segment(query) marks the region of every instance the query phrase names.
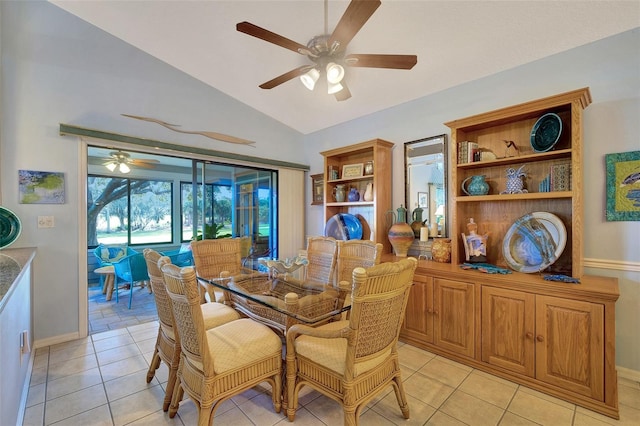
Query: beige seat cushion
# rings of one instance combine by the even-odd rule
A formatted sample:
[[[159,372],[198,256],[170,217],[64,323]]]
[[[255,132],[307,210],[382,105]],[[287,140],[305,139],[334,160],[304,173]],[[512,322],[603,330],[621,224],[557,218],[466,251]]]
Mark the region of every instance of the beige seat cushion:
[[[208,349],[213,360],[214,373],[219,374],[248,365],[269,356],[273,356],[274,353],[280,354],[282,350],[282,343],[278,335],[266,326],[250,319],[246,318],[227,323],[207,331],[207,337]]]
[[[328,339],[302,335],[295,339],[295,349],[298,354],[334,371],[342,376],[345,371],[345,366],[347,346],[347,338],[334,338]],[[357,376],[370,370],[381,363],[389,355],[390,351],[387,352],[366,361],[355,364],[354,371],[354,375]],[[318,330],[338,330],[349,326],[349,320],[343,320],[330,323],[317,327]]]
[[[238,319],[241,317],[236,310],[228,306],[215,302],[201,304],[201,306],[204,322],[205,329],[210,329]]]

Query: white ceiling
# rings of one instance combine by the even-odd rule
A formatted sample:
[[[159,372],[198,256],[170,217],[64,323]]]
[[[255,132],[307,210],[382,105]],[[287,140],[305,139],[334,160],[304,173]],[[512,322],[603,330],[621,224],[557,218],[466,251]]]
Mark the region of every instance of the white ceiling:
[[[150,1],[95,0],[91,1],[49,0],[63,9],[304,134],[310,133],[560,52],[640,26],[640,1],[578,1],[479,1],[385,0],[348,46],[347,53],[417,54],[419,63],[410,71],[351,67],[346,78],[353,97],[340,103],[319,89],[309,92],[297,78],[270,90],[259,89],[258,85],[310,61],[304,56],[236,31],[236,22],[248,21],[305,45],[311,38],[324,32],[324,4],[322,0],[276,1],[264,0]],[[329,1],[328,25],[330,33],[348,5],[348,1]]]

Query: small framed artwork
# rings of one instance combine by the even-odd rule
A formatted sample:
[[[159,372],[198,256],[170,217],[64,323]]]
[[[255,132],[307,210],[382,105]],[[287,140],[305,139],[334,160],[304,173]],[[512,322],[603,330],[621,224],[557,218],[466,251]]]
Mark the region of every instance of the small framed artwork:
[[[640,221],[640,151],[633,151],[624,153],[606,154],[606,186],[607,190],[606,215],[606,221]]]
[[[429,202],[428,193],[426,192],[418,192],[418,198],[417,196],[418,202],[418,206],[422,208],[428,208],[429,206]]]
[[[311,205],[322,205],[324,201],[324,178],[322,174],[317,174],[315,175],[311,175],[312,183],[312,200]]]
[[[24,170],[19,170],[19,203],[24,204],[64,204],[65,200],[65,192],[64,173]]]
[[[362,177],[363,175],[363,165],[361,162],[360,164],[356,164],[344,165],[343,168],[342,173],[342,177],[343,179],[356,177]]]

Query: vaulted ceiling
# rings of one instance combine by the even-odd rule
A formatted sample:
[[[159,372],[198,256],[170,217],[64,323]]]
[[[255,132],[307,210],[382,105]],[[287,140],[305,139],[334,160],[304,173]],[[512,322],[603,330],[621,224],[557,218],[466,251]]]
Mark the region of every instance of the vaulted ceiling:
[[[259,89],[259,85],[292,69],[309,63],[308,57],[236,31],[237,22],[248,21],[304,45],[313,37],[324,33],[325,8],[322,0],[278,1],[263,0],[251,1],[139,1],[103,0],[83,1],[49,0],[54,4],[86,21],[232,97],[305,134],[338,124],[582,45],[640,26],[640,1],[477,1],[385,0],[348,45],[347,53],[415,54],[419,59],[412,71],[366,68],[348,68],[346,80],[353,96],[340,103],[319,86],[312,93],[296,78],[270,90]],[[348,5],[349,1],[328,1],[327,27],[331,33]]]

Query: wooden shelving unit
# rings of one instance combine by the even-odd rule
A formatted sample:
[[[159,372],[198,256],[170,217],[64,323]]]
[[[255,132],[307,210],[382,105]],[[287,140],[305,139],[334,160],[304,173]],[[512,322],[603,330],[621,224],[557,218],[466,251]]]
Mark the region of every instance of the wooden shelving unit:
[[[452,263],[457,264],[464,262],[465,254],[460,235],[467,232],[466,225],[471,217],[479,224],[478,233],[483,234],[488,232],[487,257],[490,263],[507,266],[502,251],[503,239],[514,222],[525,214],[539,211],[552,213],[561,219],[567,231],[567,241],[563,255],[548,269],[579,278],[583,273],[583,238],[582,131],[583,111],[591,102],[589,88],[573,91],[469,117],[445,123],[451,130],[452,186],[449,200],[452,206],[451,230],[452,240]],[[546,152],[535,152],[530,144],[530,135],[533,126],[542,115],[552,112],[561,118],[563,127],[560,139],[553,149]],[[569,165],[571,172],[571,186],[569,190],[552,192],[539,192],[539,183],[549,175],[551,167],[558,164]],[[459,145],[463,141],[476,142],[481,151],[491,151],[497,158],[492,160],[462,163],[457,162]],[[528,192],[523,194],[501,194],[506,188],[506,170],[511,167],[518,168],[522,165],[526,174],[525,185]],[[472,175],[484,175],[491,188],[488,195],[473,196],[465,195],[461,188],[463,181]],[[518,149],[507,158],[505,141],[513,141]]]
[[[393,143],[379,139],[369,141],[321,152],[324,157],[324,219],[325,223],[334,215],[340,213],[350,213],[357,217],[363,225],[363,239],[369,239],[383,244],[385,253],[391,252],[392,248],[387,237],[386,222],[386,212],[392,208],[391,203],[392,198],[391,171]],[[343,178],[342,171],[345,165],[364,164],[369,161],[373,161],[373,174]],[[360,200],[352,202],[336,202],[334,195],[335,189],[337,184],[344,184],[348,194],[349,188],[356,188],[360,194]],[[368,183],[373,183],[373,201],[362,201],[362,195]],[[329,170],[338,170],[338,177],[333,179]]]
[[[452,256],[452,264],[419,260],[400,336],[404,341],[440,355],[568,401],[617,419],[619,415],[615,361],[615,304],[620,294],[616,278],[583,275],[582,113],[592,100],[586,88],[446,123],[452,131],[452,183],[450,188]],[[560,217],[567,231],[567,242],[564,252],[552,267],[560,266],[560,272],[580,278],[580,284],[546,281],[537,273],[490,274],[459,268],[466,259],[461,234],[467,232],[466,225],[471,217],[479,224],[478,234],[489,233],[487,256],[489,263],[506,266],[502,251],[503,240],[512,224],[523,215],[533,212],[548,212]],[[539,117],[551,111],[562,118],[563,128],[560,139],[554,148],[547,152],[534,152],[529,143],[531,130]],[[571,165],[571,187],[562,191],[540,192],[539,182],[548,175],[551,166],[560,162]],[[458,161],[458,144],[463,141],[477,143],[479,149],[490,151],[499,158],[468,163]],[[506,188],[506,168],[525,166],[527,193],[501,194]],[[475,175],[484,175],[491,189],[487,195],[466,195],[461,187],[466,178]],[[506,157],[504,140],[514,141],[518,148],[517,155]],[[384,255],[383,261],[397,260],[390,255]]]

